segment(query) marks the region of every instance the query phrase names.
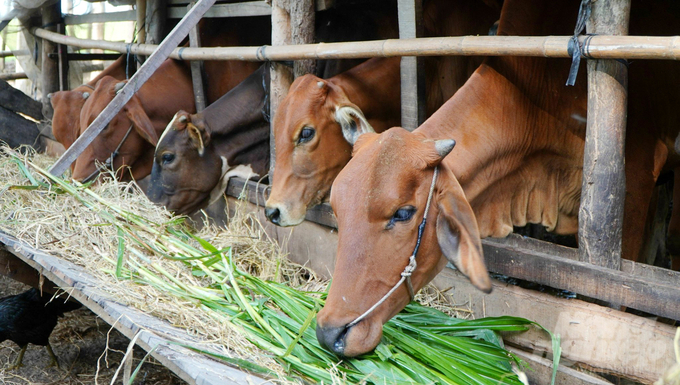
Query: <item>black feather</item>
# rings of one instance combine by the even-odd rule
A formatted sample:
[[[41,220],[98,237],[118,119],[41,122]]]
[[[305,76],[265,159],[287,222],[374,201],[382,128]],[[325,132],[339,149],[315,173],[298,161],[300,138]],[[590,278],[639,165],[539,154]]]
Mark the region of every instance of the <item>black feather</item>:
[[[51,295],[41,295],[37,289],[33,288],[25,292],[0,299],[0,342],[8,339],[23,347],[30,343],[36,345],[47,346],[49,337],[57,323],[57,318],[63,316],[63,313],[80,308],[82,304],[75,302],[65,302],[61,299],[57,298],[51,301]]]

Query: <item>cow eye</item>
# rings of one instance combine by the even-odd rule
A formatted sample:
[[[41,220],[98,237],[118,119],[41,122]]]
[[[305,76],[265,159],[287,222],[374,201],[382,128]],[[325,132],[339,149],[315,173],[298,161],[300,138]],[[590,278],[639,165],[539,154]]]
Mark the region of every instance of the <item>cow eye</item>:
[[[403,222],[408,221],[412,218],[416,211],[416,208],[412,206],[407,206],[398,209],[393,215],[390,220],[388,224],[388,229],[393,227],[396,222]]]
[[[309,127],[304,127],[300,132],[297,143],[299,144],[303,143],[308,142],[313,138],[315,134],[315,130],[313,128]]]
[[[166,165],[174,161],[175,157],[175,155],[171,153],[164,153],[161,158],[162,164]]]

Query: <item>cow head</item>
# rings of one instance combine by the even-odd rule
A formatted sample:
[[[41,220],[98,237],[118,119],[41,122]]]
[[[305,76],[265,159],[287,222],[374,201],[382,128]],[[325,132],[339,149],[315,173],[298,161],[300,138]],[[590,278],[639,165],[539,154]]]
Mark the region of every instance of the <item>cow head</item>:
[[[131,99],[75,161],[73,168],[73,179],[81,180],[97,174],[98,163],[105,163],[118,147],[118,154],[113,160],[112,169],[117,171],[117,178],[123,180],[129,180],[131,176],[137,179],[148,175],[150,164],[143,169],[136,167],[136,162],[152,155],[152,148],[158,143],[158,137],[153,125],[146,113],[139,98],[135,95]],[[80,117],[80,135],[84,132],[87,128],[126,84],[110,76],[105,76],[97,84],[92,94],[85,103],[82,109]],[[128,167],[131,172],[125,172]]]
[[[65,148],[69,148],[79,135],[80,114],[82,109],[92,90],[89,86],[80,86],[73,90],[61,91],[52,93],[48,95],[53,109],[52,128],[53,134],[56,140],[62,144]]]
[[[271,222],[280,226],[293,226],[302,222],[308,208],[323,202],[327,198],[332,182],[350,158],[352,150],[348,140],[362,132],[374,132],[372,128],[358,107],[350,102],[343,90],[332,83],[311,75],[305,75],[295,80],[288,94],[280,104],[274,122],[274,128],[276,151],[276,161],[271,194],[266,203],[265,213]],[[346,128],[347,137],[343,137],[343,127]]]
[[[416,244],[418,228],[423,218],[435,167],[439,167],[439,175],[436,181],[419,251],[416,256],[417,266],[411,277],[415,293],[431,280],[450,260],[479,289],[489,293],[491,284],[483,259],[480,237],[476,219],[460,185],[450,169],[442,161],[456,142],[448,139],[432,141],[419,134],[396,127],[381,134],[370,133],[360,136],[354,147],[354,156],[340,173],[333,184],[330,201],[337,217],[339,239],[335,271],[325,306],[317,315],[317,337],[323,346],[341,356],[354,356],[365,353],[376,347],[381,338],[383,324],[407,305],[411,297],[404,283],[370,314],[355,325],[347,326],[380,300],[400,279]]]
[[[179,111],[169,124],[160,139],[155,152],[150,184],[147,194],[151,200],[179,214],[188,214],[208,205],[212,200],[222,195],[226,181],[225,175],[228,169],[226,158],[219,156],[210,144],[211,134],[201,119],[184,111]]]

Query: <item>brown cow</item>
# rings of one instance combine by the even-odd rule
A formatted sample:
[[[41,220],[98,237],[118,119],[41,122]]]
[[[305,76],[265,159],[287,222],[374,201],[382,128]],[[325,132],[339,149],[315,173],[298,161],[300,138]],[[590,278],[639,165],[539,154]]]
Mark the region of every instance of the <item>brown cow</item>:
[[[327,200],[331,185],[338,173],[351,157],[351,146],[343,139],[340,120],[344,120],[348,125],[356,125],[364,116],[374,131],[380,132],[399,123],[401,114],[399,58],[374,58],[346,72],[325,81],[310,75],[296,79],[278,109],[274,122],[276,149],[276,166],[274,171],[271,195],[266,203],[265,213],[270,221],[280,226],[293,226],[302,222],[308,208]],[[478,0],[427,1],[424,11],[426,34],[430,36],[451,36],[467,34],[486,34],[499,13]],[[428,112],[432,113],[465,82],[467,78],[481,62],[481,58],[471,57],[426,58]]]
[[[110,122],[108,126],[78,158],[73,167],[73,178],[79,180],[96,177],[98,173],[98,164],[104,164],[116,170],[116,177],[122,180],[140,179],[150,174],[153,161],[153,150],[160,135],[177,111],[182,110],[195,112],[193,90],[188,63],[167,59],[126,105],[124,109]],[[265,16],[227,22],[221,20],[205,19],[200,26],[203,46],[216,46],[245,44],[250,45],[267,44],[270,39],[270,21]],[[211,103],[238,84],[259,67],[259,63],[239,61],[205,61],[206,99]],[[95,119],[114,97],[116,89],[124,85],[114,83],[111,79],[101,80],[95,92],[86,103],[81,114],[81,133]],[[106,163],[119,146],[118,155],[114,157],[112,166]]]
[[[229,178],[237,175],[246,178],[258,178],[268,172],[269,162],[269,122],[263,117],[268,114],[269,65],[262,65],[259,69],[217,101],[198,114],[190,114],[184,111],[178,112],[165,130],[156,147],[150,183],[147,194],[151,200],[179,214],[190,214],[209,205],[224,193]]]
[[[339,355],[354,356],[373,350],[381,338],[382,325],[411,300],[406,285],[401,285],[374,310],[359,319],[399,281],[418,237],[418,226],[424,216],[431,184],[434,188],[415,268],[411,276],[413,290],[417,291],[433,278],[450,260],[481,290],[490,291],[491,285],[483,260],[480,237],[504,237],[516,226],[537,222],[557,233],[576,233],[580,197],[587,98],[584,72],[579,77],[575,88],[563,86],[570,64],[567,60],[504,57],[488,59],[450,100],[412,134],[401,128],[393,128],[381,134],[369,133],[360,136],[354,146],[352,159],[337,177],[332,189],[331,202],[338,220],[339,244],[333,280],[324,309],[317,316],[317,335],[321,344]],[[664,108],[680,102],[676,94],[663,92],[669,84],[680,86],[680,71],[669,70],[677,63],[642,61],[630,65],[630,105],[628,117],[626,164],[627,188],[624,236],[624,252],[631,253],[635,244],[625,238],[640,238],[652,189],[677,134],[678,109]],[[505,0],[498,34],[527,35],[568,35],[573,25],[578,6],[577,2],[547,2],[540,0]],[[641,28],[634,9],[631,13],[631,33],[650,34],[650,30]],[[451,137],[458,142],[453,152]],[[435,167],[440,171],[433,183]]]
[[[100,79],[105,76],[111,76],[117,79],[122,80],[126,78],[125,65],[126,56],[121,56],[92,80],[71,90],[54,92],[48,96],[50,99],[53,110],[52,125],[52,131],[55,139],[67,148],[76,140],[79,135],[80,125],[80,113],[86,100],[91,94],[95,86]]]
[[[160,135],[176,111],[180,110],[195,111],[192,85],[188,63],[170,59],[165,61],[107,126],[81,154],[74,163],[72,178],[78,180],[89,180],[97,176],[99,169],[97,163],[105,163],[119,146],[118,153],[113,159],[112,168],[117,171],[116,177],[120,180],[141,179],[148,175],[151,171],[154,148]],[[92,94],[87,100],[81,112],[80,126],[81,135],[110,102],[125,83],[107,75],[100,80]]]

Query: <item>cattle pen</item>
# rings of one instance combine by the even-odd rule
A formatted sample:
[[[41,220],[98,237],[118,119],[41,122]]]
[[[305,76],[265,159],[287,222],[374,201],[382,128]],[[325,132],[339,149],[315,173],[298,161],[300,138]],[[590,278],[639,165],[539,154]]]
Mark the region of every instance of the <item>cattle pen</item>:
[[[44,107],[49,108],[48,93],[68,89],[68,61],[84,59],[67,52],[66,46],[101,49],[131,55],[146,56],[146,61],[89,128],[50,169],[56,175],[61,175],[167,57],[198,62],[204,60],[271,61],[270,112],[272,117],[295,77],[311,71],[314,60],[401,56],[402,126],[413,131],[424,121],[424,82],[419,57],[450,55],[497,56],[507,55],[587,59],[588,93],[588,112],[578,237],[579,248],[570,248],[517,235],[506,238],[487,238],[482,241],[487,268],[494,273],[578,294],[592,300],[568,299],[494,280],[492,293],[486,295],[471,287],[464,275],[449,267],[433,281],[441,289],[453,288],[451,296],[456,303],[467,303],[477,317],[510,314],[531,319],[562,335],[562,357],[574,367],[651,384],[674,362],[673,327],[656,319],[680,320],[680,272],[621,258],[623,205],[625,196],[624,154],[627,99],[627,66],[622,59],[649,60],[680,60],[680,36],[627,36],[631,0],[593,1],[586,36],[577,30],[575,36],[506,36],[422,37],[422,0],[397,0],[399,39],[314,44],[314,14],[344,6],[345,0],[279,0],[240,2],[136,0],[136,10],[110,14],[62,15],[59,1],[42,9],[42,19],[25,22],[25,31],[41,43],[41,91]],[[187,362],[188,351],[146,330],[156,330],[160,333],[182,333],[136,311],[128,322],[115,322],[123,311],[111,298],[104,298],[95,291],[97,284],[72,267],[8,234],[0,233],[3,248],[61,286],[74,288],[73,296],[132,339],[141,330],[136,342],[189,383],[250,383],[253,379],[241,371],[193,354]],[[332,274],[337,246],[337,225],[331,206],[323,203],[307,212],[306,221],[295,231],[267,225],[268,235],[285,245],[291,259],[323,275]],[[202,18],[271,16],[272,45],[253,47],[201,47],[193,36],[189,47],[176,48]],[[145,27],[135,43],[108,42],[63,35],[66,25],[123,20],[136,21]],[[551,364],[542,355],[550,350],[550,342],[535,332],[507,336],[506,341],[537,369],[536,378],[542,378]],[[232,177],[227,186],[228,203],[244,195],[263,222],[267,222],[260,206],[266,199],[267,185]],[[560,384],[606,384],[610,381],[571,369],[567,363],[560,370]],[[200,70],[194,79],[196,96],[202,94]],[[270,136],[271,169],[274,165],[274,133]],[[619,310],[621,306],[645,313],[643,316]],[[165,36],[170,20],[178,24]]]

